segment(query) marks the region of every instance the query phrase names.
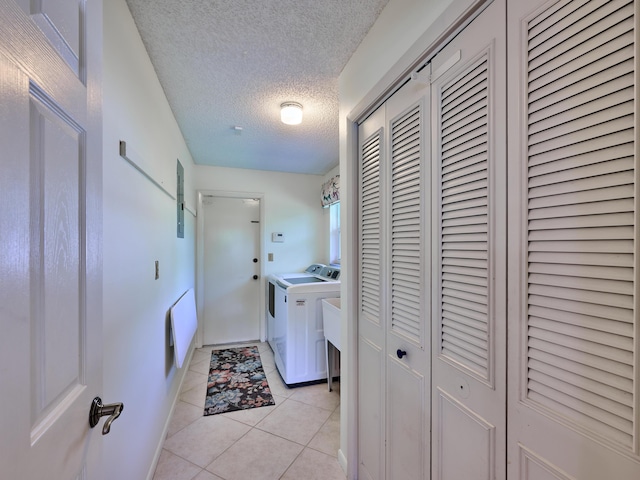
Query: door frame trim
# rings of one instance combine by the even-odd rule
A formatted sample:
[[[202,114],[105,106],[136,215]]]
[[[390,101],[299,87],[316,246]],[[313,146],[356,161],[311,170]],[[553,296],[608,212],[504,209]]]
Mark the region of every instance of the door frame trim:
[[[265,249],[264,243],[265,213],[266,209],[264,208],[265,194],[257,192],[246,192],[200,189],[196,191],[197,197],[197,209],[199,213],[196,218],[196,307],[198,318],[198,324],[195,343],[196,348],[202,348],[204,336],[204,294],[203,290],[204,282],[204,228],[203,199],[206,196],[229,198],[254,198],[260,201],[259,210],[260,220],[258,241],[259,245],[259,258],[263,260]],[[260,341],[266,341],[266,329],[265,288],[259,288],[259,329]],[[261,284],[265,274],[265,262],[261,260],[259,268]]]

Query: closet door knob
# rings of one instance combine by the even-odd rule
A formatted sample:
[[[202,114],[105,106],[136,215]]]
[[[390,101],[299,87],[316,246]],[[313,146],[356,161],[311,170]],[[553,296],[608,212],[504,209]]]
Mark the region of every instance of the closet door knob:
[[[256,280],[258,279],[258,275],[253,275],[253,279]]]
[[[407,353],[407,352],[403,350],[399,349],[398,349],[396,353],[398,358],[401,359],[408,354]]]

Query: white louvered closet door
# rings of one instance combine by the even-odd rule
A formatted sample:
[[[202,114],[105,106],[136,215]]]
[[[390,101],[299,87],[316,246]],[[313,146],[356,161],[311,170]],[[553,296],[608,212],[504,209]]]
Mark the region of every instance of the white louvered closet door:
[[[510,426],[508,447],[510,478],[531,480],[562,479],[599,480],[605,479],[628,480],[640,478],[639,398],[640,394],[637,246],[637,59],[634,54],[638,30],[638,3],[629,0],[548,2],[521,0],[510,3],[509,40],[514,47],[510,54],[509,91],[522,96],[523,102],[510,103],[510,193],[510,288],[509,293],[510,357],[509,396]]]
[[[359,126],[358,184],[359,188],[359,229],[358,335],[358,478],[368,480],[381,480],[385,478],[385,354],[385,318],[382,280],[386,274],[382,236],[384,231],[382,227],[384,219],[382,209],[383,182],[381,176],[381,167],[384,163],[384,138],[385,110],[384,105]]]
[[[385,193],[385,208],[387,233],[385,237],[389,268],[386,281],[386,318],[386,411],[387,479],[428,479],[430,474],[430,299],[430,171],[429,84],[411,80],[386,102],[388,161],[385,167],[386,186]],[[422,72],[428,74],[428,65]]]
[[[430,474],[430,429],[429,280],[430,267],[429,164],[429,84],[411,81],[405,85],[359,127],[360,245],[358,370],[359,374],[359,479],[428,479]]]
[[[484,480],[505,479],[506,405],[506,153],[505,145],[506,119],[505,91],[506,87],[505,1],[496,0],[440,53],[432,60],[433,185],[433,204],[436,212],[433,223],[433,249],[434,269],[432,335],[432,479],[437,480]]]

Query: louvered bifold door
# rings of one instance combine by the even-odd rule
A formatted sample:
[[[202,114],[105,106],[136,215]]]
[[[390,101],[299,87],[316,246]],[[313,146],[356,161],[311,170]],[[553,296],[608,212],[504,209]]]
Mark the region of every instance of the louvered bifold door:
[[[424,166],[422,155],[424,144],[422,103],[413,105],[390,125],[391,191],[390,199],[391,245],[391,317],[390,328],[392,333],[420,347],[424,347],[425,328],[423,320],[423,261],[424,253],[422,229],[423,225],[421,206],[422,202],[424,181],[421,177],[421,171]]]
[[[537,6],[520,0],[511,36],[519,41],[518,66],[510,71],[511,92],[524,86],[524,102],[514,102],[513,115],[521,123],[510,133],[513,170],[511,200],[514,211],[511,238],[514,242],[510,257],[514,286],[511,291],[513,335],[511,393],[513,430],[509,442],[516,478],[548,478],[548,471],[558,478],[603,479],[640,479],[638,432],[638,384],[637,249],[637,96],[635,48],[638,4],[627,0],[604,1],[565,1]]]
[[[376,480],[385,478],[384,421],[384,383],[385,317],[383,311],[386,304],[383,298],[382,280],[386,272],[382,244],[383,225],[381,168],[384,164],[384,105],[359,126],[358,187],[358,202],[359,206],[358,221],[358,238],[359,242],[358,261],[358,409],[358,478]]]
[[[384,236],[388,241],[389,287],[387,313],[387,380],[386,391],[387,413],[387,479],[429,479],[429,439],[430,359],[428,345],[430,323],[429,294],[430,254],[430,206],[429,92],[429,87],[422,82],[409,81],[386,102],[386,112],[388,139],[388,162],[385,173],[388,179],[386,193],[385,211],[388,218],[388,233]]]
[[[506,397],[506,161],[504,141],[506,129],[505,84],[505,2],[495,1],[433,60],[432,106],[434,139],[433,202],[435,212],[433,226],[434,285],[432,345],[433,479],[505,479]]]

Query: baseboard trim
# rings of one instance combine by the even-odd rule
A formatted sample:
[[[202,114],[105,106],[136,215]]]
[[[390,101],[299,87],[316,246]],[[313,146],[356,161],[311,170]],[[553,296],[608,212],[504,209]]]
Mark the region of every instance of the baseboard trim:
[[[165,422],[160,439],[155,452],[154,457],[145,480],[152,480],[161,454],[171,420],[181,392],[183,383],[186,377],[186,373],[189,368],[196,348],[192,346],[191,351],[188,355],[188,359],[184,362],[182,375],[168,415]]]
[[[338,462],[340,466],[345,474],[346,475],[348,475],[347,466],[347,460],[341,449],[339,449],[338,452]]]

